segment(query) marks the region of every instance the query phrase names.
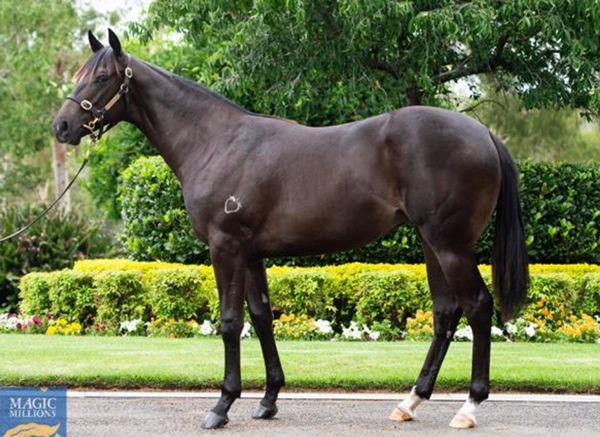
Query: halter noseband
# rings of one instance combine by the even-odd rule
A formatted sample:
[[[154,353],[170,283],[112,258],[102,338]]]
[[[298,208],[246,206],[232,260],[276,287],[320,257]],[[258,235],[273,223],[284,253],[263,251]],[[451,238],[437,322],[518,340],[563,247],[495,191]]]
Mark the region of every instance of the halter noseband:
[[[94,118],[86,124],[83,124],[83,127],[89,130],[93,141],[99,140],[105,132],[113,126],[111,124],[105,125],[103,121],[106,113],[119,101],[121,97],[129,92],[129,83],[133,76],[132,70],[129,65],[125,68],[124,75],[124,79],[119,88],[118,92],[100,109],[96,108],[89,100],[85,99],[80,101],[70,95],[65,98],[78,104],[82,109],[91,113]],[[98,128],[98,134],[94,133]]]

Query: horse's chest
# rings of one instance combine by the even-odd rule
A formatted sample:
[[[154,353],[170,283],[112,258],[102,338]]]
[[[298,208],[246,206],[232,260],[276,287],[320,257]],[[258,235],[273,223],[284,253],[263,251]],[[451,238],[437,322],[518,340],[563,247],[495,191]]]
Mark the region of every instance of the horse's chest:
[[[199,239],[206,243],[209,241],[209,227],[212,220],[213,222],[214,207],[211,200],[208,196],[201,193],[186,193],[184,189],[184,200],[187,213],[192,227]]]

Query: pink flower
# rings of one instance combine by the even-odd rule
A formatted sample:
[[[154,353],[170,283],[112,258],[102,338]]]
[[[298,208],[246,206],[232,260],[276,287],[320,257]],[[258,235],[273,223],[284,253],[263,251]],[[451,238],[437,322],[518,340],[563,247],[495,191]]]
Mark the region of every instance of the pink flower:
[[[30,320],[37,325],[42,325],[42,321],[41,320],[38,316],[35,316]]]
[[[16,325],[16,326],[17,329],[21,329],[22,327],[22,325],[19,321]]]
[[[51,315],[48,311],[45,315],[46,318],[49,319],[51,318]]]

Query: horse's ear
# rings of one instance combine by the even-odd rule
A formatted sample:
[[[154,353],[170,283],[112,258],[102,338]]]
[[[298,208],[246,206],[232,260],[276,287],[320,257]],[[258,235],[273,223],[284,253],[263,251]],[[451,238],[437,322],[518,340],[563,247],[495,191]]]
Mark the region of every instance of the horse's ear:
[[[102,43],[98,40],[92,32],[91,30],[88,30],[88,38],[92,51],[95,52],[103,48],[104,47]]]
[[[119,56],[122,54],[122,50],[120,42],[118,38],[114,32],[110,29],[108,29],[110,46],[111,46],[115,55],[115,56]]]

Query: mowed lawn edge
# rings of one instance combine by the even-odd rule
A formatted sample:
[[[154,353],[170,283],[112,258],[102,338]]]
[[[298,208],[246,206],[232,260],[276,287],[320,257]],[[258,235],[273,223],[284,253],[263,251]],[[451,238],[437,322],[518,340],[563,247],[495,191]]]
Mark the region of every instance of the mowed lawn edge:
[[[1,334],[0,385],[64,385],[72,387],[139,389],[218,389],[221,383],[223,372],[223,347],[220,338],[173,339],[140,337],[70,337],[35,335]],[[288,389],[345,390],[377,390],[404,391],[414,385],[429,346],[428,342],[334,342],[278,341]],[[523,391],[590,393],[600,394],[600,344],[541,343],[493,343],[491,366],[492,391]],[[436,390],[467,392],[471,371],[471,343],[455,342],[451,346],[439,376]],[[254,339],[242,340],[242,376],[244,389],[261,389],[264,385],[264,366],[259,343]]]

